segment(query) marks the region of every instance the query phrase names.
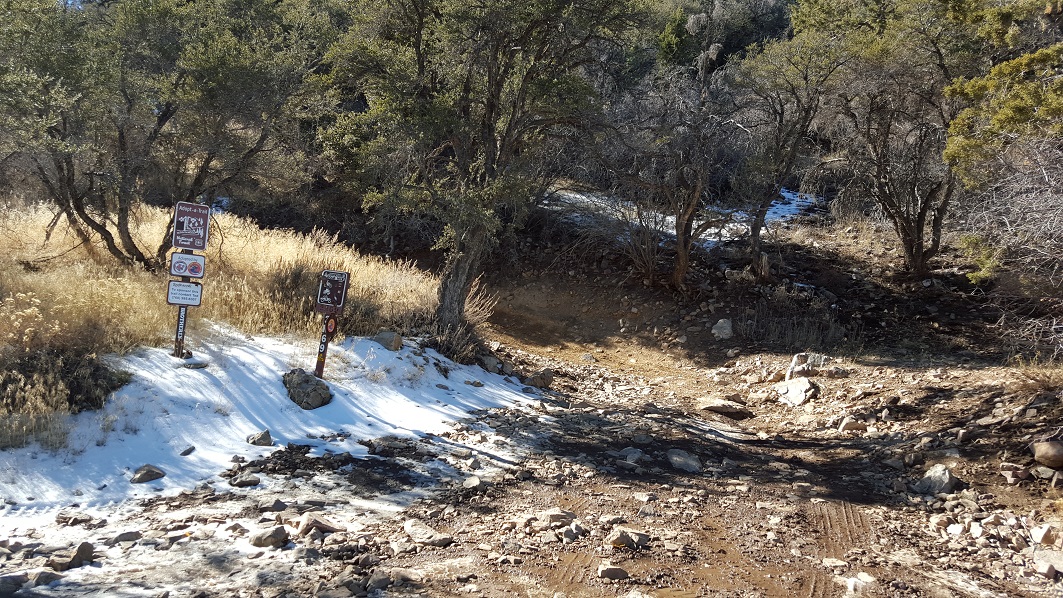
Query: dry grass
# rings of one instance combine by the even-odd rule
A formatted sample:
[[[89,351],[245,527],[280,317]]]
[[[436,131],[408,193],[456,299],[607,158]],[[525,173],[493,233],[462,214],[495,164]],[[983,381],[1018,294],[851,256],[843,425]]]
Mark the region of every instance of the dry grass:
[[[101,375],[97,355],[126,352],[138,346],[165,346],[172,341],[177,309],[165,303],[168,277],[122,267],[100,246],[84,247],[60,224],[49,237],[45,231],[54,214],[45,206],[19,206],[0,209],[0,422],[0,447],[24,442],[31,436],[55,439],[55,414],[95,407],[120,379]],[[342,334],[370,334],[386,326],[407,334],[427,332],[436,303],[437,280],[408,264],[361,256],[325,234],[301,235],[286,231],[262,230],[249,222],[223,213],[212,220],[202,307],[190,308],[190,337],[204,320],[223,321],[250,334],[316,334],[321,318],[312,311],[320,270],[343,270],[351,273],[346,309],[339,322]],[[144,208],[137,215],[137,231],[142,247],[157,247],[171,216],[169,211]]]

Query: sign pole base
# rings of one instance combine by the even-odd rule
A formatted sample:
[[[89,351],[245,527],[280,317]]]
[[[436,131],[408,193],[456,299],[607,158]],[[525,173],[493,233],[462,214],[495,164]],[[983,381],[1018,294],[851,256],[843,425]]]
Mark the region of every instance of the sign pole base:
[[[184,347],[185,333],[187,318],[187,306],[183,305],[179,307],[174,349],[173,357],[182,358],[187,358]]]

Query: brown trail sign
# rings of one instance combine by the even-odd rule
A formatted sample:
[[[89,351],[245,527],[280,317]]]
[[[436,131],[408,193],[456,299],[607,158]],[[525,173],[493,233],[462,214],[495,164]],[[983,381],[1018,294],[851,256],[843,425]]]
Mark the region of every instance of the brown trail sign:
[[[202,298],[202,285],[197,282],[191,282],[193,278],[203,278],[205,270],[205,257],[193,254],[194,250],[204,251],[207,245],[210,219],[210,206],[178,201],[175,206],[171,244],[177,251],[171,255],[170,275],[180,277],[181,281],[170,281],[167,290],[167,300],[169,304],[179,306],[173,356],[186,359],[192,355],[184,349],[185,330],[187,321],[187,310],[189,306],[200,306]]]
[[[327,352],[328,344],[335,333],[337,326],[337,317],[343,310],[349,279],[349,273],[340,271],[324,270],[321,275],[319,281],[319,287],[315,304],[315,311],[324,314],[323,324],[315,370],[315,376],[322,378]]]

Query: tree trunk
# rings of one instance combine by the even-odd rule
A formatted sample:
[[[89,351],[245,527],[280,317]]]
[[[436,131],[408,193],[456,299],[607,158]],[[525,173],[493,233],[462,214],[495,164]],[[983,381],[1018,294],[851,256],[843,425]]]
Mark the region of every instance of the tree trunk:
[[[452,250],[442,275],[438,293],[439,302],[436,312],[436,320],[444,334],[456,333],[466,327],[465,308],[472,284],[479,272],[479,268],[488,246],[489,241],[486,228],[481,224],[475,224],[458,237]]]

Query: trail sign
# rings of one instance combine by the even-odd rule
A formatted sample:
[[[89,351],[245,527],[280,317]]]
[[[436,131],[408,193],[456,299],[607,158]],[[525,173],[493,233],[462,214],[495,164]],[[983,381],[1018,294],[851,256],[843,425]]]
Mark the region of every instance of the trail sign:
[[[170,305],[187,306],[197,306],[201,305],[202,295],[202,284],[193,282],[170,281],[168,286],[167,301]]]
[[[176,252],[171,254],[170,273],[173,276],[196,278],[203,278],[205,270],[205,257],[189,253]]]
[[[209,228],[209,206],[187,202],[177,202],[175,207],[172,246],[177,249],[206,250]]]
[[[349,280],[349,272],[325,270],[321,273],[315,307],[315,311],[326,314],[337,314],[342,312]]]

